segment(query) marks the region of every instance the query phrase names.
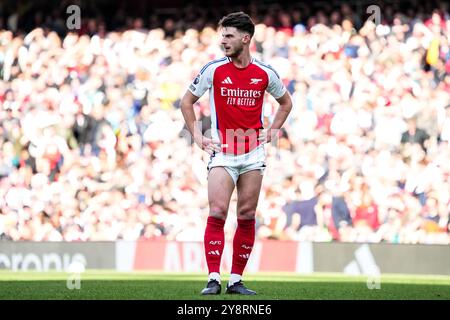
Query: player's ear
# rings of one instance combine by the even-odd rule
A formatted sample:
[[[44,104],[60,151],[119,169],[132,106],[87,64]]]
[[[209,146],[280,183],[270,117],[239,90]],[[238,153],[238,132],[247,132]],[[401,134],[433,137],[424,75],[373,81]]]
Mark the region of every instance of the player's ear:
[[[250,42],[251,38],[249,34],[248,33],[244,33],[243,36],[242,40],[244,44],[246,44]]]

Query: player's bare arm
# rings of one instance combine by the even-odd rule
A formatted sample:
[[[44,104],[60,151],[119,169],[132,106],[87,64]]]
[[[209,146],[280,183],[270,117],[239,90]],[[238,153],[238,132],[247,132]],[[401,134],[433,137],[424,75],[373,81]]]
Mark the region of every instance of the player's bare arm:
[[[290,94],[286,91],[280,98],[276,99],[279,104],[279,107],[275,115],[275,117],[271,125],[268,129],[263,130],[258,139],[262,143],[269,143],[276,135],[278,131],[282,127],[288,116],[292,108],[292,100]]]
[[[199,127],[195,125],[197,120],[195,114],[193,106],[199,98],[193,94],[188,90],[183,97],[181,101],[181,111],[189,131],[193,137],[194,141],[201,149],[206,151],[211,155],[214,151],[219,153],[221,149],[219,145],[220,141],[215,140],[205,137],[202,133]]]

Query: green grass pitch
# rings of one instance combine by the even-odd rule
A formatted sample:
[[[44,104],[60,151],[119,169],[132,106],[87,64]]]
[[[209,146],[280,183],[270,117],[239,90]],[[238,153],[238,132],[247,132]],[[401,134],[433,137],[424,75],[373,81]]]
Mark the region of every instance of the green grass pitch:
[[[368,289],[366,276],[347,276],[339,274],[325,274],[301,275],[289,273],[267,273],[249,274],[245,276],[244,283],[250,288],[259,292],[256,296],[246,296],[228,295],[224,293],[224,287],[228,277],[224,276],[222,283],[222,294],[217,296],[201,296],[199,293],[206,283],[204,274],[192,273],[166,273],[144,272],[122,273],[111,271],[89,270],[80,275],[80,289],[68,289],[67,280],[70,274],[62,272],[14,272],[2,270],[0,274],[0,299],[107,299],[194,300],[235,300],[239,299],[256,300],[343,299],[347,300],[362,299],[383,299],[387,300],[410,299],[441,299],[450,300],[450,276],[396,275],[382,275],[380,279],[380,289]]]

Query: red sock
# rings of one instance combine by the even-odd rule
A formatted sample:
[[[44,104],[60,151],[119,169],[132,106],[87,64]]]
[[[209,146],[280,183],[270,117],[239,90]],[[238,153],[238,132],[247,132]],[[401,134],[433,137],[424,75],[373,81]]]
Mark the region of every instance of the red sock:
[[[238,224],[237,229],[233,241],[233,253],[232,268],[231,273],[242,275],[246,265],[251,253],[255,239],[255,219],[247,220],[241,219],[237,219]]]
[[[209,216],[207,220],[207,224],[204,236],[204,242],[205,254],[208,267],[209,273],[215,272],[220,273],[220,266],[221,258],[224,246],[224,242],[225,238],[224,233],[224,228],[225,220]]]

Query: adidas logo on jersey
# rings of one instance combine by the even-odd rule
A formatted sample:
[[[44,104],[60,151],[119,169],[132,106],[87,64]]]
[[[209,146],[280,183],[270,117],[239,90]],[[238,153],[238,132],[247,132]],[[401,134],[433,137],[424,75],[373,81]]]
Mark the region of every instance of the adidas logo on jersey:
[[[212,250],[214,251],[210,251],[209,250],[208,255],[220,255],[220,254],[219,250]]]
[[[252,246],[247,246],[244,244],[240,247],[248,250],[252,249]]]
[[[239,256],[242,258],[247,259],[249,259],[250,254],[240,254]]]
[[[233,83],[230,77],[225,78],[222,82],[222,84],[233,84]]]

